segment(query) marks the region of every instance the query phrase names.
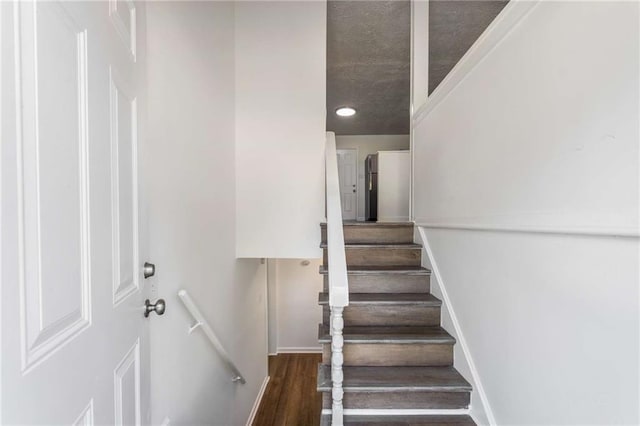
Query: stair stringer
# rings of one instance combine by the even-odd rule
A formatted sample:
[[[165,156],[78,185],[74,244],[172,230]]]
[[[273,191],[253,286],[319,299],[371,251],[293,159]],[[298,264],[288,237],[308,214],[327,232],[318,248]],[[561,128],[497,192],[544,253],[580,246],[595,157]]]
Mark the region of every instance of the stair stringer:
[[[483,387],[461,327],[449,298],[444,281],[439,271],[435,258],[428,241],[424,228],[416,223],[414,227],[414,242],[423,245],[422,266],[431,270],[431,293],[442,301],[441,316],[441,326],[456,339],[457,343],[454,347],[454,368],[472,385],[471,400],[469,408],[469,414],[478,425],[497,425],[495,418]]]

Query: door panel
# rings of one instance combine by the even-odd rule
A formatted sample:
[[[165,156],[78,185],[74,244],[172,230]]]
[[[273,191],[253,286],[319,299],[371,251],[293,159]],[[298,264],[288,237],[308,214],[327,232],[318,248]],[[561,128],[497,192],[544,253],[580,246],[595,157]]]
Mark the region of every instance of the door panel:
[[[337,150],[338,162],[338,169],[340,185],[342,209],[343,220],[355,220],[357,216],[357,150],[353,149],[343,149]]]
[[[94,424],[93,403],[92,399],[80,415],[73,424],[73,426],[90,426]]]
[[[115,425],[141,425],[140,416],[140,354],[139,341],[136,341],[134,345],[128,352],[116,368],[114,376],[115,398]]]
[[[144,14],[131,2],[1,2],[0,6],[2,71],[1,163],[2,177],[2,295],[0,305],[2,318],[0,424],[90,425],[95,424],[146,424],[149,412],[148,321],[143,318],[143,303],[148,293],[149,281],[142,277],[142,264],[147,258],[147,238],[141,238],[138,179],[138,143],[142,138],[139,78],[144,72],[139,57]],[[122,20],[128,39],[117,25],[114,13],[126,12]]]
[[[115,305],[131,294],[139,289],[139,278],[137,273],[139,236],[138,227],[137,182],[137,99],[122,88],[123,84],[116,82],[115,72],[110,69],[110,104],[111,140],[111,179],[112,229],[114,293],[113,298]]]
[[[22,371],[27,371],[42,359],[59,349],[89,325],[90,318],[89,291],[88,202],[87,189],[86,89],[83,84],[86,78],[86,58],[83,47],[85,40],[85,33],[71,18],[60,4],[53,3],[42,7],[37,26],[32,14],[21,15],[20,35],[23,48],[20,56],[22,91],[20,102],[22,106],[21,138],[17,141],[17,156],[22,173],[18,175],[18,207],[22,216],[18,232],[20,280],[22,338],[23,346]],[[60,78],[62,84],[52,84],[42,75],[54,71]],[[41,40],[51,40],[52,49],[36,49]],[[69,98],[65,109],[58,108],[59,100]]]

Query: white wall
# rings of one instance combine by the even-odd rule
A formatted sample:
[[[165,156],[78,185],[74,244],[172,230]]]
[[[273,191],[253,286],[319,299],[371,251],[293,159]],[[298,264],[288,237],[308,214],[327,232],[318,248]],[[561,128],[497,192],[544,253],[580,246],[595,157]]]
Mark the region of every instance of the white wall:
[[[634,2],[540,2],[527,13],[518,13],[531,5],[512,1],[476,47],[430,97],[415,126],[415,219],[422,226],[436,262],[497,424],[639,424],[639,295],[638,186],[639,4]]]
[[[154,410],[153,424],[160,424],[166,415],[174,424],[211,424],[244,425],[267,372],[266,311],[266,267],[257,260],[235,260],[235,224],[237,216],[235,198],[236,174],[234,144],[234,5],[229,2],[146,2],[148,13],[148,63],[149,151],[140,154],[146,166],[145,187],[149,197],[150,223],[151,261],[157,264],[157,296],[167,299],[167,311],[163,317],[150,317],[152,337],[152,403]],[[231,384],[229,374],[200,330],[188,336],[187,329],[193,321],[177,297],[179,288],[187,289],[246,378],[246,385]]]
[[[409,149],[410,144],[409,139],[409,135],[358,135],[354,136],[336,136],[336,149],[358,149],[357,172],[357,204],[358,202],[357,217],[358,220],[364,220],[365,210],[365,170],[364,163],[367,155],[374,154],[380,151]]]
[[[397,222],[408,221],[410,204],[409,200],[410,190],[410,153],[407,151],[381,151],[378,155],[378,221]]]
[[[316,352],[321,350],[317,337],[318,325],[322,320],[322,309],[318,304],[318,295],[322,290],[323,277],[319,273],[319,267],[322,263],[322,259],[279,259],[270,261],[269,265],[275,264],[276,270],[274,284],[276,296],[275,301],[270,301],[269,308],[270,313],[269,318],[270,353],[303,352]],[[303,265],[304,260],[309,261],[309,265]],[[274,321],[270,321],[272,317],[276,317]]]
[[[560,424],[638,424],[638,245],[636,240],[553,235],[431,229],[426,234],[486,393],[497,423],[506,425],[527,424],[551,425]],[[461,345],[455,347],[456,369],[462,363]],[[481,404],[475,394],[473,404]]]
[[[244,257],[294,258],[320,256],[318,223],[324,218],[324,163],[326,83],[326,1],[264,2],[236,2],[236,104],[237,248],[237,256]]]

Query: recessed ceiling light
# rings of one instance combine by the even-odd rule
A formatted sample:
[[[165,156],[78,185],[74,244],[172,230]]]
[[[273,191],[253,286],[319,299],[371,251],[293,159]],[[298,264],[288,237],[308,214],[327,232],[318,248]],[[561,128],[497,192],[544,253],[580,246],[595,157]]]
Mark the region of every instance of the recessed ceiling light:
[[[335,111],[338,116],[344,117],[348,117],[352,116],[356,114],[356,110],[354,108],[348,107],[340,107]]]

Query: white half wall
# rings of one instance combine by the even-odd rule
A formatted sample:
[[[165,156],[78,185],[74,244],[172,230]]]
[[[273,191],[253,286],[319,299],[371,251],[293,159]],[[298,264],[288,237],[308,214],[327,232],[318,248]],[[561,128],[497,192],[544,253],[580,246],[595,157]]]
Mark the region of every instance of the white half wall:
[[[418,116],[415,125],[415,216],[418,223],[439,223],[450,222],[534,228],[565,227],[570,229],[638,233],[638,2],[547,2],[541,1],[452,88],[445,80],[429,99],[426,113]],[[503,15],[529,2],[513,2]]]
[[[417,224],[422,227],[484,390],[496,424],[639,424],[639,346],[640,342],[638,206],[639,202],[639,65],[640,43],[639,4],[635,2],[511,2],[431,96],[414,119],[414,208]]]
[[[352,136],[336,136],[336,149],[358,149],[357,172],[357,201],[358,205],[357,214],[357,220],[364,220],[365,212],[365,169],[364,164],[366,157],[379,151],[400,150],[409,150],[410,146],[409,135],[356,135]]]
[[[324,219],[324,157],[326,102],[326,1],[287,1],[277,2],[249,1],[236,3],[235,29],[236,147],[237,242],[236,251],[238,257],[292,258],[319,257],[319,223]]]
[[[167,311],[162,317],[150,317],[152,347],[151,351],[153,424],[162,424],[165,418],[171,419],[171,424],[207,424],[244,425],[267,374],[266,267],[257,260],[236,260],[235,243],[236,204],[235,199],[236,175],[234,141],[234,5],[230,2],[146,2],[148,26],[148,80],[149,142],[143,145],[149,149],[140,156],[144,164],[144,191],[150,212],[150,259],[157,267],[157,275],[151,281],[153,295],[167,299]],[[233,383],[220,358],[199,329],[190,335],[186,332],[193,320],[176,295],[182,287],[188,291],[246,379],[245,385]]]

